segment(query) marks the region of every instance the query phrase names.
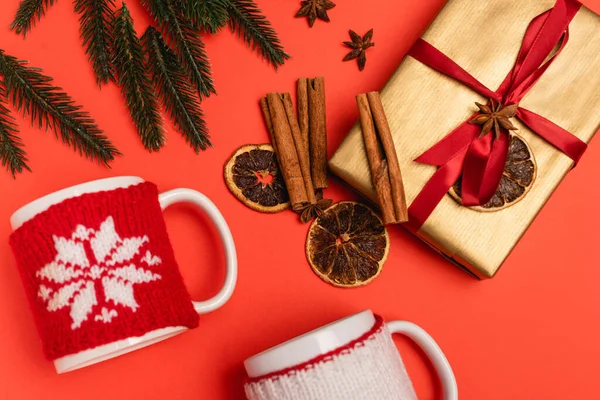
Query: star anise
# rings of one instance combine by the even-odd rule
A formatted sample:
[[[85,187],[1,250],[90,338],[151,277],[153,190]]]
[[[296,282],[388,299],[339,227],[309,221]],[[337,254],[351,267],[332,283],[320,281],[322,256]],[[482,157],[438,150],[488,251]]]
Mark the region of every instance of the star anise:
[[[323,215],[324,211],[331,206],[333,200],[329,199],[320,199],[317,203],[313,204],[307,204],[298,209],[294,211],[301,215],[301,223],[307,223],[314,219]]]
[[[366,50],[371,47],[375,45],[373,42],[371,42],[373,35],[373,29],[371,29],[362,37],[352,30],[349,30],[349,33],[352,40],[351,42],[343,42],[345,46],[354,49],[346,55],[343,61],[348,61],[357,58],[358,62],[359,70],[361,71],[365,68],[366,60]]]
[[[335,7],[335,3],[329,0],[302,0],[301,3],[301,8],[294,17],[308,17],[309,26],[312,27],[317,19],[318,18],[326,22],[330,22],[329,15],[328,17],[327,11]]]
[[[503,128],[507,130],[517,130],[517,128],[511,123],[510,118],[514,117],[519,106],[518,104],[503,106],[500,102],[496,103],[491,98],[488,105],[481,104],[477,102],[475,103],[479,109],[480,114],[468,122],[469,124],[483,125],[480,138],[486,135],[494,129],[496,139],[500,138],[501,131],[500,128]]]

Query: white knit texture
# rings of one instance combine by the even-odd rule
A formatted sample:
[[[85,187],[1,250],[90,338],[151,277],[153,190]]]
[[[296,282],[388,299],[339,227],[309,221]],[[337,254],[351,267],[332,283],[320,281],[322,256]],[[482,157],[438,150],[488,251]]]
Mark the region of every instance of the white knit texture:
[[[364,341],[357,344],[352,348],[299,370],[294,370],[288,373],[246,384],[245,389],[248,400],[416,400],[417,398],[406,370],[389,332],[385,326]]]
[[[161,279],[161,275],[144,268],[163,263],[160,258],[151,254],[149,250],[143,253],[143,247],[149,243],[149,236],[122,238],[116,231],[113,217],[109,216],[100,226],[98,230],[90,229],[78,224],[70,237],[52,236],[57,254],[54,260],[35,273],[42,283],[39,287],[38,295],[44,302],[48,311],[53,312],[69,306],[72,321],[71,329],[76,330],[96,311],[92,321],[110,323],[119,314],[112,304],[130,308],[134,313],[139,307],[134,295],[134,285],[142,284]],[[98,308],[97,283],[103,292],[106,304],[101,304],[103,308]]]

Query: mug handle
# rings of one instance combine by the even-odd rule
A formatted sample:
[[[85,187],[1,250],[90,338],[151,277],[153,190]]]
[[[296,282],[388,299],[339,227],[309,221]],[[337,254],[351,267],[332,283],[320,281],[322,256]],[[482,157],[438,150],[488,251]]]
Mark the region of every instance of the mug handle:
[[[386,324],[388,329],[392,333],[399,333],[406,336],[418,344],[425,353],[432,363],[438,375],[442,385],[443,395],[444,400],[458,400],[458,390],[455,377],[451,367],[447,359],[438,345],[430,335],[424,330],[418,326],[408,321],[393,321]]]
[[[193,306],[198,314],[204,314],[215,310],[221,307],[229,300],[233,293],[236,284],[237,276],[237,256],[234,241],[230,230],[224,218],[219,210],[213,202],[203,194],[191,189],[180,188],[168,191],[159,195],[159,203],[163,211],[168,207],[176,203],[190,203],[201,209],[211,220],[215,226],[222,241],[226,259],[226,274],[224,283],[222,288],[213,298],[203,301],[193,301]]]

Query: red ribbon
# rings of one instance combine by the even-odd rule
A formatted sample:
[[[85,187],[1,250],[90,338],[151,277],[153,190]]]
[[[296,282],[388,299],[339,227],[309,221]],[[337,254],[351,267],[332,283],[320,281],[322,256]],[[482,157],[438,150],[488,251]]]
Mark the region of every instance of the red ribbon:
[[[508,153],[509,143],[508,133],[505,129],[499,139],[494,139],[493,132],[479,139],[482,127],[468,123],[475,114],[414,161],[439,167],[410,206],[410,229],[416,231],[421,227],[448,191],[462,174],[462,201],[465,206],[485,205],[491,199],[499,186]],[[476,92],[505,106],[519,103],[561,52],[568,41],[568,26],[582,6],[577,0],[557,0],[554,7],[533,19],[526,31],[515,65],[497,90],[492,91],[432,45],[420,38],[407,54],[428,66],[462,83]],[[587,148],[586,143],[547,119],[531,111],[518,107],[516,117],[533,131],[564,153],[577,163]]]

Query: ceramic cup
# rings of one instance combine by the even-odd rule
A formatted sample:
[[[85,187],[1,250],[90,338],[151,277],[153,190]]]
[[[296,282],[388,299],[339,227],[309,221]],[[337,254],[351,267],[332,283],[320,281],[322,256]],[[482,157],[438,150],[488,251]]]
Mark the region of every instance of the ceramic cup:
[[[112,358],[172,337],[198,325],[199,314],[207,313],[221,307],[232,295],[237,280],[237,260],[234,242],[227,224],[216,206],[205,195],[190,189],[177,189],[159,194],[156,186],[138,177],[117,177],[85,183],[53,193],[34,201],[15,212],[10,219],[13,230],[10,241],[47,358],[53,361],[58,373],[70,371]],[[211,299],[204,301],[192,301],[179,271],[161,211],[175,203],[189,203],[205,213],[215,225],[226,255],[226,276],[222,289]]]
[[[452,369],[443,353],[431,336],[415,324],[404,321],[383,322],[382,318],[367,310],[315,330],[247,359],[244,364],[248,377],[245,387],[247,398],[253,400],[412,400],[417,398],[401,358],[390,335],[397,333],[407,336],[418,344],[430,359],[439,376],[442,386],[444,400],[456,400],[458,395],[457,385]]]

